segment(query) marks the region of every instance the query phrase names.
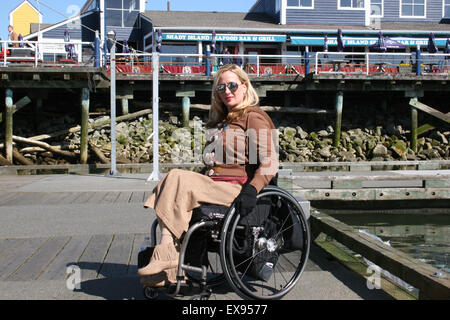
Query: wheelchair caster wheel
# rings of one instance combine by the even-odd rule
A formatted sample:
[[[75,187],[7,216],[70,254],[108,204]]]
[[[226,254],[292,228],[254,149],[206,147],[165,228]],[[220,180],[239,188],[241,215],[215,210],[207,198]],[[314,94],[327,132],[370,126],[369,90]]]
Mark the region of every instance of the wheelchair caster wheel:
[[[148,300],[155,300],[159,295],[159,293],[157,289],[150,287],[144,287],[143,292],[144,297]]]

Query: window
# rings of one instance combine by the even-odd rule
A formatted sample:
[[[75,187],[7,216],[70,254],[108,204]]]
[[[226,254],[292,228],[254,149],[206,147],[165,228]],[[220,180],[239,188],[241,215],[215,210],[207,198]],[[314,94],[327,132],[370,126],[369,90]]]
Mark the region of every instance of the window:
[[[382,17],[383,15],[383,0],[371,0],[370,5],[371,3],[371,16],[374,17]]]
[[[443,17],[448,18],[450,18],[450,0],[443,0]]]
[[[425,18],[426,16],[425,10],[426,6],[426,4],[425,0],[401,0],[401,17],[413,17],[417,18],[420,17]]]
[[[106,6],[105,15],[106,25],[111,26],[129,28],[139,28],[139,18],[138,20],[139,12],[139,0],[106,0]]]
[[[366,0],[339,0],[338,3],[339,6],[338,9],[363,9],[365,8],[364,1]]]
[[[314,8],[314,0],[287,0],[287,5],[288,7],[305,8]]]

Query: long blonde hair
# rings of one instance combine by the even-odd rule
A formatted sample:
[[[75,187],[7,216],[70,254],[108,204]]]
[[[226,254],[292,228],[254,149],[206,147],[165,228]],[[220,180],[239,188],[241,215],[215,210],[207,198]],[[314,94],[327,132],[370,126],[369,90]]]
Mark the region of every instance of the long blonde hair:
[[[248,74],[235,64],[229,64],[222,67],[217,73],[214,79],[211,102],[211,107],[209,113],[209,121],[206,126],[210,128],[214,127],[219,123],[226,121],[231,122],[244,115],[245,115],[247,107],[258,106],[259,102],[259,98],[249,79]],[[244,96],[244,100],[237,106],[233,108],[233,111],[229,112],[227,108],[220,98],[219,94],[216,89],[218,84],[219,79],[223,73],[227,72],[228,70],[236,74],[241,82],[246,85],[247,91]]]

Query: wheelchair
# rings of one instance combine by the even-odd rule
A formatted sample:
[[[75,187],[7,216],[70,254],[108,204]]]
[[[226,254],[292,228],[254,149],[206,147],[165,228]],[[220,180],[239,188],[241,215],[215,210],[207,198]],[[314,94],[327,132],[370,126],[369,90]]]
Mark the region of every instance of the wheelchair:
[[[154,300],[162,293],[170,297],[191,296],[191,300],[209,300],[214,287],[227,282],[231,289],[243,299],[252,299],[263,300],[280,299],[293,289],[305,268],[310,249],[309,202],[295,197],[280,187],[270,184],[261,190],[257,197],[256,209],[242,218],[233,203],[230,207],[208,204],[203,204],[194,210],[188,231],[182,236],[176,283],[162,288],[142,287],[145,299]],[[149,263],[153,247],[148,247],[138,254],[138,267],[141,268]],[[151,246],[156,245],[156,238],[158,222],[156,218],[151,228]]]

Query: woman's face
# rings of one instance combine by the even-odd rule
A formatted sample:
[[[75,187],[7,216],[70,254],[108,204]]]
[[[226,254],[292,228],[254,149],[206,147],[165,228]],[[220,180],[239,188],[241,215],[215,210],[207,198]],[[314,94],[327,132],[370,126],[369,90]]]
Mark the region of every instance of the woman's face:
[[[218,92],[221,100],[227,108],[229,112],[230,111],[239,104],[243,102],[247,89],[246,85],[241,82],[239,78],[234,72],[230,71],[226,71],[220,76],[218,80],[216,89],[221,87],[225,87],[223,92]],[[237,90],[233,92],[233,84],[238,84]]]

